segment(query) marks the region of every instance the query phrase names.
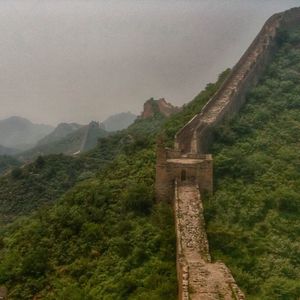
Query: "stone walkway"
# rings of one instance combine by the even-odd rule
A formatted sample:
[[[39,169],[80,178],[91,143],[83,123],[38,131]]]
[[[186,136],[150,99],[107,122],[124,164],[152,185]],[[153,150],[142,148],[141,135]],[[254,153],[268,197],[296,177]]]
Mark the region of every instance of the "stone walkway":
[[[236,299],[240,300],[245,299],[243,294],[237,286],[228,268],[222,263],[211,263],[208,242],[206,234],[202,203],[200,197],[200,193],[197,186],[191,183],[180,184],[177,188],[177,194],[175,206],[176,210],[177,234],[179,249],[179,258],[183,266],[182,277],[181,279],[183,290],[180,300],[227,300]]]

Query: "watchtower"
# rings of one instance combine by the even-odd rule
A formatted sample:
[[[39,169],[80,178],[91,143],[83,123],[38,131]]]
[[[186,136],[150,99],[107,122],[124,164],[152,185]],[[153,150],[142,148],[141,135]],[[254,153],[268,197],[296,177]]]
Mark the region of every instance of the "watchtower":
[[[156,177],[155,189],[157,201],[163,201],[172,202],[174,195],[174,185],[176,180],[179,183],[184,184],[185,182],[194,183],[198,185],[201,193],[204,192],[212,193],[213,189],[213,165],[212,156],[209,154],[204,154],[192,153],[183,155],[177,150],[165,148],[163,143],[158,143],[157,152]]]

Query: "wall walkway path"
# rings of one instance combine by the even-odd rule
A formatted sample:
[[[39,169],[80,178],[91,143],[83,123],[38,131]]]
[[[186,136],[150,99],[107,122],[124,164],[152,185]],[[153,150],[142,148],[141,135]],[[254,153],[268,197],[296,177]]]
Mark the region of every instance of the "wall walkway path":
[[[178,266],[181,270],[179,279],[180,291],[179,299],[186,300],[228,300],[237,299],[241,300],[246,298],[236,284],[228,268],[221,262],[212,263],[210,258],[208,242],[206,234],[202,203],[199,190],[196,184],[192,182],[183,182],[176,187],[175,206],[177,232],[178,254]]]

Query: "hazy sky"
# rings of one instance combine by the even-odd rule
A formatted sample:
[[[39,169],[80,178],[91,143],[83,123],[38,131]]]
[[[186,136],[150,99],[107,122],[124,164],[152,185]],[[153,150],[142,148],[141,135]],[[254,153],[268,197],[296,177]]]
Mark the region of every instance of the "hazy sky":
[[[140,112],[144,101],[151,97],[164,97],[172,103],[180,105],[189,101],[209,82],[214,81],[218,73],[235,63],[249,44],[265,21],[271,14],[295,6],[300,6],[300,0],[99,0],[0,0],[0,119],[13,115],[24,116],[36,122],[55,124],[62,121],[74,121],[85,123],[91,120],[102,120],[113,113],[125,111]]]

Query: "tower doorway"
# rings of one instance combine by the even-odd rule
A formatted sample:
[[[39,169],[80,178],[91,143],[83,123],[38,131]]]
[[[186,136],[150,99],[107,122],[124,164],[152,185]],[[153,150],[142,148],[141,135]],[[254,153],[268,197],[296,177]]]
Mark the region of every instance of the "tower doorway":
[[[181,181],[186,181],[186,170],[182,170],[181,173]]]

